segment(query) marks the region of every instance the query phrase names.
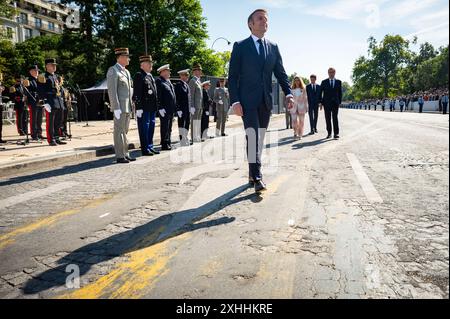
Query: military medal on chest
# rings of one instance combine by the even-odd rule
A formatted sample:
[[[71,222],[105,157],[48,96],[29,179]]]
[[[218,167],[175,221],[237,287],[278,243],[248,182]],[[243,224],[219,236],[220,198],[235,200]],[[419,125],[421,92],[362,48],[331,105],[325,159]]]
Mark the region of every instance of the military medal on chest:
[[[146,77],[146,81],[148,88],[148,94],[151,95],[153,94],[153,91],[151,86],[151,82],[148,77]]]

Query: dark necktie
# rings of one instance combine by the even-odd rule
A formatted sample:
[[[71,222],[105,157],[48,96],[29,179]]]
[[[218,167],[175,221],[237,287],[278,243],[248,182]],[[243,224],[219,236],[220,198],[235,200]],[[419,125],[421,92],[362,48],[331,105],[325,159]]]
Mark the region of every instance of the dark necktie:
[[[266,61],[265,60],[265,50],[264,45],[262,39],[260,39],[257,41],[259,44],[259,57],[262,62]]]

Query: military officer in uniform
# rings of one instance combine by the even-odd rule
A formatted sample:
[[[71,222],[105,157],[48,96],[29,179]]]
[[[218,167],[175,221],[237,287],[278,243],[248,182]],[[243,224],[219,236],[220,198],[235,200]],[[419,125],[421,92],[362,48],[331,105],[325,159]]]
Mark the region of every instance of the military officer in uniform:
[[[55,73],[56,71],[56,58],[45,59],[45,64],[46,70],[45,74],[40,74],[38,77],[38,88],[39,98],[43,101],[46,117],[46,135],[49,145],[54,146],[65,144],[67,143],[60,141],[58,133],[62,122],[62,112],[64,108],[61,87],[58,77]]]
[[[209,119],[210,113],[210,109],[213,103],[213,101],[209,95],[209,91],[211,87],[211,83],[210,81],[206,81],[202,83],[203,93],[203,110],[201,124],[202,139],[201,140],[202,142],[208,139]]]
[[[2,129],[3,123],[2,118],[3,112],[2,95],[5,88],[6,87],[2,86],[3,79],[3,75],[4,74],[0,73],[0,144],[6,143],[6,141],[2,140]]]
[[[32,140],[37,141],[43,139],[42,132],[42,125],[43,109],[41,105],[39,104],[38,83],[39,69],[37,65],[31,65],[28,69],[30,75],[28,79],[28,84],[26,92],[28,105],[29,109],[30,125],[30,133]]]
[[[115,48],[115,54],[117,63],[113,66],[110,67],[107,73],[107,85],[110,107],[114,114],[114,145],[117,164],[126,164],[136,160],[130,156],[128,148],[128,141],[127,137],[131,116],[132,108],[133,86],[133,81],[130,73],[125,67],[129,65],[130,57],[128,48]]]
[[[190,125],[190,107],[191,99],[190,88],[188,84],[189,79],[189,75],[190,69],[178,71],[181,81],[175,85],[175,89],[177,104],[180,113],[178,115],[178,122],[179,134],[181,146],[189,146],[188,134]]]
[[[219,79],[220,87],[216,88],[214,94],[213,100],[216,105],[217,116],[216,129],[216,136],[226,136],[225,132],[225,128],[228,115],[229,105],[230,107],[230,101],[228,89],[225,86],[225,78]]]
[[[201,142],[201,124],[203,109],[203,89],[201,83],[202,69],[201,65],[197,64],[192,68],[193,76],[189,83],[190,90],[191,96],[191,107],[190,111],[191,117],[191,138],[192,142]]]
[[[63,109],[61,113],[61,121],[60,125],[59,136],[64,139],[68,138],[72,138],[71,137],[68,132],[67,128],[69,112],[69,108],[68,101],[70,94],[66,88],[64,86],[64,77],[62,76],[58,76],[59,82],[60,80],[61,89],[61,93],[63,101]]]
[[[26,105],[26,98],[24,86],[22,77],[18,75],[16,78],[16,84],[10,88],[11,97],[14,101],[14,108],[16,116],[16,127],[19,135],[22,136],[28,134],[27,121],[27,113],[25,109]]]
[[[174,114],[179,111],[181,111],[177,109],[177,104],[174,86],[173,85],[170,80],[171,71],[169,63],[168,65],[164,65],[157,70],[160,76],[156,81],[157,89],[158,93],[159,107],[159,111],[158,109],[160,119],[161,147],[162,151],[168,151],[172,149],[171,144],[172,125],[173,123]]]
[[[156,114],[158,110],[158,94],[155,80],[151,73],[153,69],[153,61],[151,55],[146,55],[139,57],[140,65],[140,69],[133,78],[133,100],[135,105],[142,156],[152,156],[160,153],[154,149],[153,141],[156,119]]]

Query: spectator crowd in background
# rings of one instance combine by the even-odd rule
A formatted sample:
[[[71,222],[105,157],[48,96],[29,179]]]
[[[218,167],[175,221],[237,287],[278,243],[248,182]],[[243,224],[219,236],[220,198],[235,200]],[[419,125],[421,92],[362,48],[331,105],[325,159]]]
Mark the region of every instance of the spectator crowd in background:
[[[448,108],[448,88],[438,88],[425,91],[416,92],[409,95],[404,95],[393,98],[375,99],[371,99],[343,104],[343,108],[366,110],[371,110],[378,111],[376,110],[386,111],[388,110],[392,112],[397,110],[401,112],[408,111],[413,111],[417,110],[419,113],[423,113],[423,108],[426,102],[438,101],[438,111],[447,114]],[[415,106],[416,101],[417,105]]]

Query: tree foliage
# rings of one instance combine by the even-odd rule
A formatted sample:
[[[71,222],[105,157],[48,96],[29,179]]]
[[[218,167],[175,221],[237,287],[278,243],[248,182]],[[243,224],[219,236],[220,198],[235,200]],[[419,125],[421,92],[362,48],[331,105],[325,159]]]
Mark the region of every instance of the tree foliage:
[[[417,54],[410,49],[411,44],[416,44],[416,39],[410,41],[405,39],[398,35],[386,35],[383,40],[379,43],[372,37],[368,39],[368,55],[359,57],[355,62],[353,69],[352,78],[354,85],[349,90],[348,98],[360,100],[362,99],[392,97],[432,88],[443,87],[448,85],[448,47],[437,50],[428,42],[421,44]]]
[[[226,67],[229,60],[229,53],[217,53],[207,48],[205,41],[208,37],[206,23],[199,0],[61,0],[62,3],[78,6],[80,21],[78,28],[65,28],[63,35],[33,38],[15,46],[8,44],[0,44],[0,70],[5,70],[5,74],[12,77],[16,71],[26,75],[26,65],[32,63],[38,63],[42,68],[45,57],[56,57],[59,63],[57,71],[66,76],[66,81],[70,84],[78,83],[82,87],[88,87],[103,79],[109,66],[115,63],[114,48],[121,47],[128,47],[132,55],[129,69],[133,75],[139,68],[139,56],[145,54],[145,30],[147,35],[148,53],[152,55],[156,68],[164,64],[170,64],[173,71],[190,68],[194,62],[202,64],[205,75],[222,76],[226,74]],[[2,57],[12,56],[16,62],[12,65]]]

